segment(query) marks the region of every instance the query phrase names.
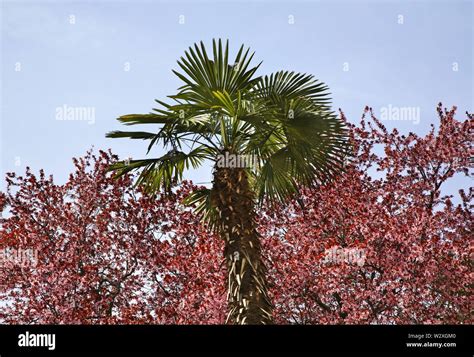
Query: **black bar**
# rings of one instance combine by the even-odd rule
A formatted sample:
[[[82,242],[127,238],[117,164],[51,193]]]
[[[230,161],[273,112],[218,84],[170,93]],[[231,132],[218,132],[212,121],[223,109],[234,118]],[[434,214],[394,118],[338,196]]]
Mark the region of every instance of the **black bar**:
[[[355,353],[376,354],[382,352],[397,355],[444,355],[448,356],[461,355],[472,356],[474,349],[474,335],[472,326],[432,325],[380,326],[247,326],[160,326],[156,325],[94,326],[72,325],[0,325],[0,353],[2,357],[18,353],[31,353],[35,355],[39,352],[55,355],[66,352],[110,353],[123,352],[214,352],[218,353],[239,352],[253,353],[282,352],[289,355],[301,352],[346,352],[348,357]],[[19,347],[20,334],[26,335],[27,330],[31,339],[31,334],[55,334],[55,348],[52,352],[46,347]],[[431,343],[456,343],[455,347],[449,346],[427,345]],[[423,347],[408,347],[407,343],[427,344]]]

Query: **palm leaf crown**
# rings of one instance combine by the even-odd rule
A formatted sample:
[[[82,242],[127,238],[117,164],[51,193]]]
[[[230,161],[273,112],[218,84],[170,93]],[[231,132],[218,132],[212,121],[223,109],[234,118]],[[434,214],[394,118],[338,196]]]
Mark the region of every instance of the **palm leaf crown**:
[[[241,46],[234,60],[230,62],[228,40],[223,47],[222,40],[213,40],[212,60],[202,42],[189,48],[178,62],[181,72],[173,71],[183,82],[176,95],[171,95],[172,104],[156,100],[160,107],[147,114],[130,114],[117,118],[124,125],[159,124],[157,132],[131,131],[116,131],[106,134],[112,138],[125,138],[149,140],[147,155],[155,145],[163,145],[168,152],[161,157],[117,163],[111,167],[119,175],[135,170],[141,170],[137,183],[149,191],[154,192],[163,188],[168,190],[182,179],[184,170],[198,167],[208,160],[215,164],[225,152],[254,158],[254,165],[247,168],[249,179],[259,202],[269,199],[271,203],[281,201],[298,191],[299,185],[310,185],[332,178],[341,168],[348,151],[346,126],[330,109],[330,100],[327,86],[310,75],[285,71],[276,72],[268,76],[254,76],[260,64],[252,66],[253,53]],[[209,189],[205,189],[192,195],[189,202],[198,204],[200,210],[209,209]]]

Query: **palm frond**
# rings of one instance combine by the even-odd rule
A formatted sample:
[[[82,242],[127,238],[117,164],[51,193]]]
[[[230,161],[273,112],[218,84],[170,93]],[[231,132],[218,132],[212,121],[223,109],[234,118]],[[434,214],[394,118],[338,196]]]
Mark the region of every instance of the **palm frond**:
[[[148,153],[154,145],[161,144],[170,151],[161,158],[131,161],[128,166],[116,167],[118,173],[137,169],[141,171],[137,182],[151,191],[162,188],[168,188],[181,180],[185,169],[198,166],[205,160],[215,161],[217,155],[224,150],[239,154],[254,155],[258,160],[258,166],[248,170],[252,185],[260,202],[267,198],[271,201],[282,201],[297,192],[300,185],[311,185],[317,182],[324,182],[340,173],[349,151],[346,126],[330,109],[330,94],[326,85],[308,74],[286,71],[281,71],[262,77],[254,76],[260,64],[252,65],[253,53],[242,45],[233,60],[230,60],[228,42],[213,40],[211,54],[207,52],[202,42],[189,48],[178,62],[179,70],[173,71],[183,83],[177,94],[169,96],[173,101],[172,105],[156,99],[160,106],[148,114],[132,114],[119,117],[119,121],[125,125],[154,124],[160,125],[156,133],[145,131],[128,132],[116,131],[109,133],[107,137],[150,140]],[[189,202],[198,205],[200,212],[212,210],[208,191],[204,190],[190,197]]]
[[[108,138],[123,138],[138,139],[147,140],[155,138],[156,134],[155,133],[145,132],[137,131],[139,132],[131,132],[117,131],[113,131],[106,134],[107,139]]]
[[[261,77],[255,86],[254,90],[257,97],[263,98],[275,104],[279,104],[284,100],[288,101],[289,100],[301,98],[307,98],[313,100],[315,104],[322,105],[329,105],[331,98],[329,97],[328,88],[324,83],[320,82],[311,75],[286,71],[280,71],[267,76]]]
[[[201,215],[202,220],[206,223],[211,230],[216,230],[216,223],[218,220],[218,213],[215,207],[212,202],[212,190],[208,188],[203,187],[190,193],[183,202],[183,203],[187,205],[194,206],[194,211],[199,215]]]
[[[137,180],[136,185],[142,186],[148,192],[155,192],[161,189],[168,191],[175,185],[179,183],[182,179],[184,171],[191,168],[197,168],[202,164],[204,160],[212,158],[212,152],[206,147],[200,146],[187,153],[176,150],[171,150],[164,155],[158,158],[138,160],[122,161],[111,165],[109,169],[116,172],[116,176],[120,176],[137,169],[141,169],[141,172]]]
[[[249,55],[249,48],[244,53],[244,45],[241,46],[232,64],[228,62],[228,40],[224,48],[220,39],[217,41],[213,39],[213,58],[211,59],[207,53],[202,41],[199,46],[196,44],[185,52],[185,56],[180,58],[178,65],[184,73],[173,71],[184,83],[178,94],[169,97],[175,99],[184,100],[189,103],[198,104],[204,104],[210,107],[217,100],[212,93],[216,91],[223,92],[227,92],[230,97],[235,96],[238,91],[245,91],[256,84],[259,78],[252,78],[260,65],[250,67],[251,62],[254,55],[253,53]]]

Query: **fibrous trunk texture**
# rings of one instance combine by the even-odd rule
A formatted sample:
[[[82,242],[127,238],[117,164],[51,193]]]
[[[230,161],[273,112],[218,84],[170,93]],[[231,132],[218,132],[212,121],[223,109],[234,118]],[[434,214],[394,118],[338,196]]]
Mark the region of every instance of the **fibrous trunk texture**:
[[[225,243],[224,256],[228,271],[227,281],[228,297],[228,313],[226,323],[237,324],[269,324],[273,323],[272,314],[272,305],[267,293],[266,269],[262,260],[260,242],[260,237],[256,229],[254,202],[253,194],[249,187],[247,172],[240,168],[215,168],[213,186],[213,200],[219,215],[219,232]]]

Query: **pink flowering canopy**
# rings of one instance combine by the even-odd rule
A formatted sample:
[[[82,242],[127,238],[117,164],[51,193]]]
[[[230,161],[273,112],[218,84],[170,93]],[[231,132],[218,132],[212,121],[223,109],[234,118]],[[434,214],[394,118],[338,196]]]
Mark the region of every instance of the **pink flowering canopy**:
[[[270,293],[275,305],[275,322],[281,324],[472,324],[472,206],[473,190],[460,190],[457,197],[443,195],[444,184],[456,175],[468,175],[471,167],[473,118],[461,121],[455,119],[455,108],[447,111],[439,105],[439,125],[423,137],[410,133],[404,136],[394,130],[389,133],[368,107],[359,125],[349,124],[354,153],[343,175],[323,186],[301,189],[301,195],[283,206],[266,207],[257,212],[265,262],[268,269]],[[186,207],[181,201],[198,187],[186,181],[170,195],[149,195],[134,187],[132,175],[114,179],[107,168],[119,159],[110,152],[99,151],[74,160],[75,170],[64,185],[59,185],[42,172],[35,176],[28,168],[24,176],[7,175],[7,191],[0,194],[0,210],[4,211],[0,229],[0,249],[34,250],[38,259],[30,264],[17,264],[4,260],[0,268],[0,299],[5,305],[0,311],[0,320],[6,323],[81,324],[218,324],[224,322],[226,307],[225,270],[223,263],[223,242],[209,231],[190,207]]]

